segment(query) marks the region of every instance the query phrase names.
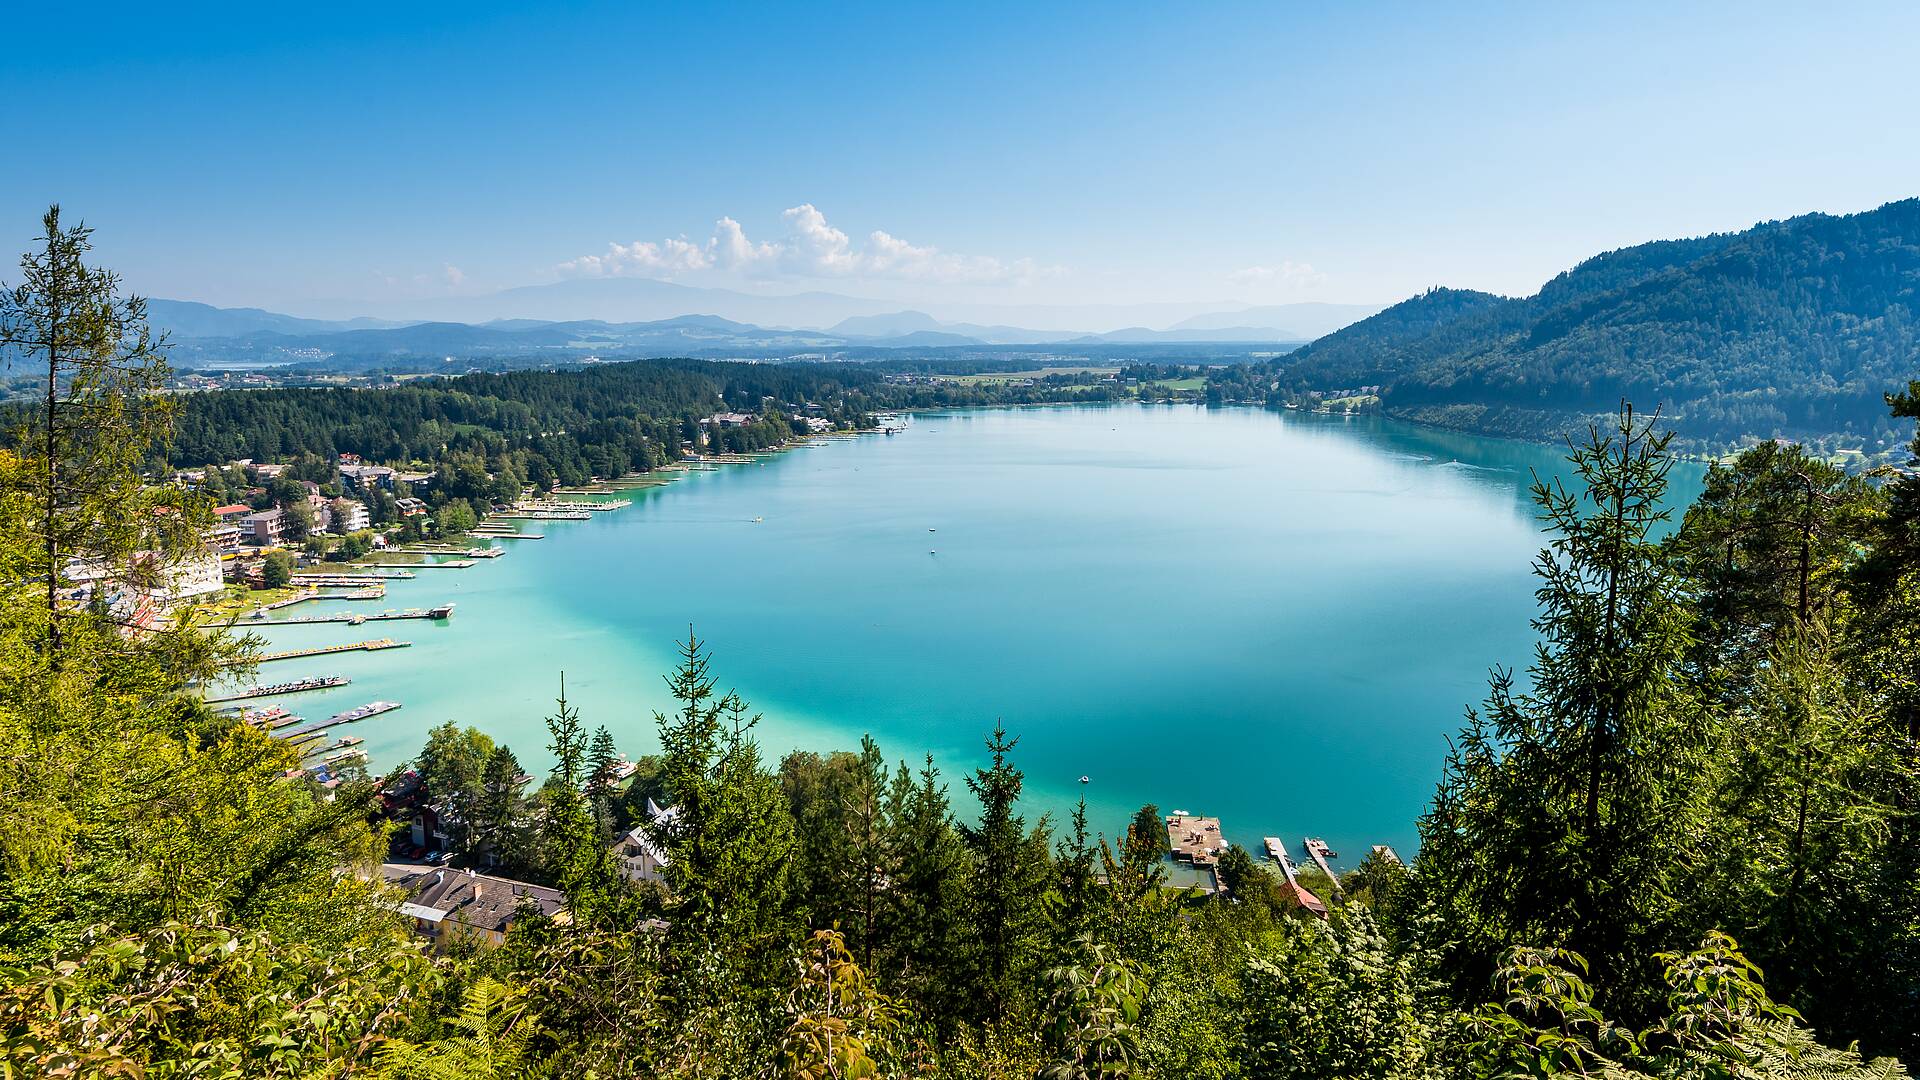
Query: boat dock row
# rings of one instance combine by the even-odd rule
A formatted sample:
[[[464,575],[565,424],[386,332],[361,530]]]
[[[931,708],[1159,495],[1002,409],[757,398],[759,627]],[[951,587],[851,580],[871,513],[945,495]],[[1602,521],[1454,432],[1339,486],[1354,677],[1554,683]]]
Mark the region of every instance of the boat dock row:
[[[398,641],[383,638],[366,641],[261,654],[250,659],[227,661],[228,666],[244,663],[262,663],[322,655],[359,651],[377,651],[411,646],[411,642]]]
[[[375,701],[287,733],[288,738],[310,735],[333,727],[357,722],[370,717],[401,708],[401,703],[384,701]]]
[[[348,684],[350,680],[345,676],[334,675],[308,678],[275,684],[257,685],[227,694],[203,699],[206,703],[212,704],[299,693],[332,688]]]
[[[524,501],[514,504],[514,511],[525,513],[607,512],[631,506],[631,500],[623,499],[616,500],[571,502],[565,501]]]
[[[360,573],[294,573],[290,581],[299,586],[330,587],[384,586],[386,581],[413,579],[416,575],[410,572],[372,574]]]
[[[276,620],[255,620],[249,625],[288,625],[342,623],[357,625],[370,621],[401,620],[415,619],[444,620],[450,618],[455,605],[449,603],[430,608],[420,608],[372,613],[356,613],[352,612],[299,617]]]
[[[537,533],[526,533],[514,531],[504,526],[484,527],[475,527],[470,534],[491,539],[512,540],[537,540],[544,539],[544,535]]]
[[[589,520],[593,515],[587,511],[516,511],[507,513],[492,515],[496,518],[507,520]]]

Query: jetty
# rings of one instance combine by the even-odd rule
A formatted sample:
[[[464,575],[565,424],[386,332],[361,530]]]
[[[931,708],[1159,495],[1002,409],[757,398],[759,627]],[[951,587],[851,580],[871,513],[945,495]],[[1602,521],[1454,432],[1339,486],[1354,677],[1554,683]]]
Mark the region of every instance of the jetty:
[[[589,520],[593,515],[587,511],[519,511],[494,515],[497,518],[508,520],[535,520],[546,521],[569,520]]]
[[[1297,869],[1289,855],[1282,840],[1278,837],[1268,836],[1263,838],[1263,844],[1269,857],[1278,863],[1286,880],[1291,884],[1295,881]]]
[[[388,649],[408,647],[413,643],[384,638],[344,644],[321,646],[261,654],[252,658],[223,661],[225,665],[231,666],[246,663],[262,663],[315,656],[358,651],[378,651]]]
[[[476,561],[472,559],[458,559],[458,560],[428,563],[374,563],[362,564],[368,566],[386,568],[407,568],[412,570],[429,569],[464,569],[476,565]]]
[[[504,554],[503,549],[489,548],[463,548],[409,547],[390,549],[399,554],[434,555],[452,555],[475,559],[497,558]]]
[[[401,703],[385,701],[375,701],[287,733],[289,738],[317,733],[336,726],[353,723],[370,717],[401,708]]]
[[[357,625],[370,621],[419,619],[445,620],[451,617],[455,604],[448,603],[431,608],[420,608],[372,613],[347,612],[325,615],[303,616],[277,620],[256,620],[251,625],[285,625],[342,623]]]
[[[1303,846],[1309,856],[1318,867],[1333,882],[1336,893],[1340,892],[1339,879],[1332,869],[1328,860],[1339,856],[1336,852],[1332,851],[1323,839],[1309,837],[1304,839]]]
[[[316,745],[302,753],[303,759],[312,757],[357,746],[363,742],[362,738],[351,736],[346,736],[330,744]]]
[[[1184,811],[1176,811],[1165,819],[1169,846],[1175,859],[1192,863],[1197,868],[1210,868],[1216,865],[1218,853],[1226,846],[1221,834],[1220,821],[1216,818],[1191,815]]]
[[[526,513],[563,512],[607,512],[623,508],[631,505],[631,500],[623,499],[600,501],[522,501],[514,504],[514,510]]]
[[[1372,854],[1390,864],[1398,866],[1405,866],[1404,862],[1392,846],[1384,844],[1376,844],[1371,847]]]
[[[471,535],[503,540],[537,540],[544,539],[544,535],[539,533],[529,533],[513,531],[503,526],[490,529],[484,529],[476,528]]]
[[[410,579],[416,576],[411,572],[383,573],[377,574],[329,573],[295,573],[290,578],[295,584],[322,587],[384,586],[385,581]]]
[[[228,694],[205,698],[206,703],[213,704],[305,692],[330,688],[348,684],[350,680],[345,676],[336,675],[310,678],[269,685],[256,685]]]

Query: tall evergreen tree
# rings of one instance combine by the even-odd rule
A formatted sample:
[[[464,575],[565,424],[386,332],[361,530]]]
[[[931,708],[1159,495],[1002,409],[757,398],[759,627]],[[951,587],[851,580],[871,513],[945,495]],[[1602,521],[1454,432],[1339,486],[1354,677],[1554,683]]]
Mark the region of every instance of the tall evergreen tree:
[[[998,723],[985,743],[992,763],[967,778],[967,787],[982,805],[978,823],[964,831],[977,863],[972,893],[980,940],[979,988],[983,1007],[993,1013],[1003,1008],[1012,993],[1015,981],[1032,959],[1033,937],[1040,923],[1042,897],[1050,872],[1044,822],[1030,834],[1018,809],[1024,775],[1009,759],[1018,738],[1009,737],[1003,724]]]
[[[1657,949],[1698,797],[1698,746],[1674,675],[1689,641],[1678,581],[1653,531],[1666,521],[1667,438],[1624,406],[1615,428],[1573,448],[1571,460],[1583,490],[1536,481],[1532,495],[1553,538],[1535,562],[1540,612],[1533,624],[1540,636],[1527,691],[1516,690],[1511,672],[1496,671],[1484,710],[1475,710],[1450,755],[1432,807],[1422,819],[1417,879],[1441,914],[1452,970],[1468,986],[1481,984],[1498,950],[1520,941],[1567,941],[1592,962],[1603,994],[1632,996],[1657,985],[1646,959]]]
[[[614,801],[616,796],[614,775],[618,762],[618,755],[612,736],[605,726],[598,726],[594,732],[587,755],[584,792],[597,829],[603,840],[610,841],[613,835],[615,818]]]

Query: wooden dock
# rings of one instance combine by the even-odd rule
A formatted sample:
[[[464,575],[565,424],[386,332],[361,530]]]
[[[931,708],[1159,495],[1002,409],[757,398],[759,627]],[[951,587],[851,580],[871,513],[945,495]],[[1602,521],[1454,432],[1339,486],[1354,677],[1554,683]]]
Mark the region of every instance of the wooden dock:
[[[529,533],[510,531],[503,528],[498,530],[476,531],[470,535],[503,540],[537,540],[544,539],[544,535],[539,533]]]
[[[400,708],[400,703],[381,701],[376,701],[336,715],[323,721],[317,722],[287,733],[289,739],[299,736],[308,736],[340,725],[353,723]]]
[[[1210,868],[1216,865],[1218,853],[1226,847],[1218,819],[1187,814],[1182,810],[1166,817],[1166,825],[1170,850],[1176,859],[1192,863],[1197,868]]]
[[[1340,892],[1339,879],[1329,864],[1329,859],[1338,857],[1337,853],[1331,850],[1323,839],[1309,837],[1304,839],[1303,845],[1308,855],[1323,873],[1333,882],[1336,895]]]
[[[1289,855],[1282,840],[1277,837],[1268,836],[1263,838],[1263,844],[1269,857],[1278,863],[1286,880],[1291,884],[1295,880],[1297,869]]]
[[[477,564],[474,559],[460,559],[451,561],[427,563],[368,563],[362,565],[384,568],[406,568],[410,570],[431,569],[462,569],[469,568]]]
[[[297,680],[280,684],[258,685],[228,694],[204,699],[205,703],[212,704],[323,690],[348,684],[350,680],[345,676],[325,676],[316,678]]]
[[[226,665],[253,664],[356,651],[378,651],[388,649],[408,647],[413,643],[382,638],[353,643],[315,647],[262,654],[249,659],[226,661]]]
[[[251,620],[247,625],[289,625],[343,623],[357,625],[370,621],[405,620],[415,619],[442,620],[450,619],[455,604],[450,603],[430,608],[422,608],[372,613],[359,613],[349,612],[326,615],[300,616],[277,620]]]
[[[334,573],[296,573],[291,576],[291,581],[298,585],[320,587],[335,587],[384,586],[385,581],[413,579],[415,575],[409,572],[374,574]]]

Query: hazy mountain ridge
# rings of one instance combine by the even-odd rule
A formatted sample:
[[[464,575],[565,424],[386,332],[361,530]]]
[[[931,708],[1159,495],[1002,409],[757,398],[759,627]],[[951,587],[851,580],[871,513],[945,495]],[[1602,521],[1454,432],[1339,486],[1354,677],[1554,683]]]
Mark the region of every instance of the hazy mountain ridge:
[[[850,316],[824,331],[755,324],[713,314],[679,314],[663,319],[619,322],[596,318],[553,320],[513,318],[477,323],[442,320],[387,325],[367,318],[342,321],[308,319],[252,309],[222,309],[195,303],[153,300],[153,322],[199,357],[259,358],[313,351],[349,356],[407,355],[414,356],[542,350],[649,352],[657,354],[702,354],[727,350],[766,351],[848,348],[908,348],[1069,344],[1296,343],[1307,339],[1303,333],[1279,328],[1232,325],[1220,330],[1193,327],[1158,330],[1136,327],[1096,335],[1082,331],[1046,331],[1015,326],[944,322],[914,310]]]

